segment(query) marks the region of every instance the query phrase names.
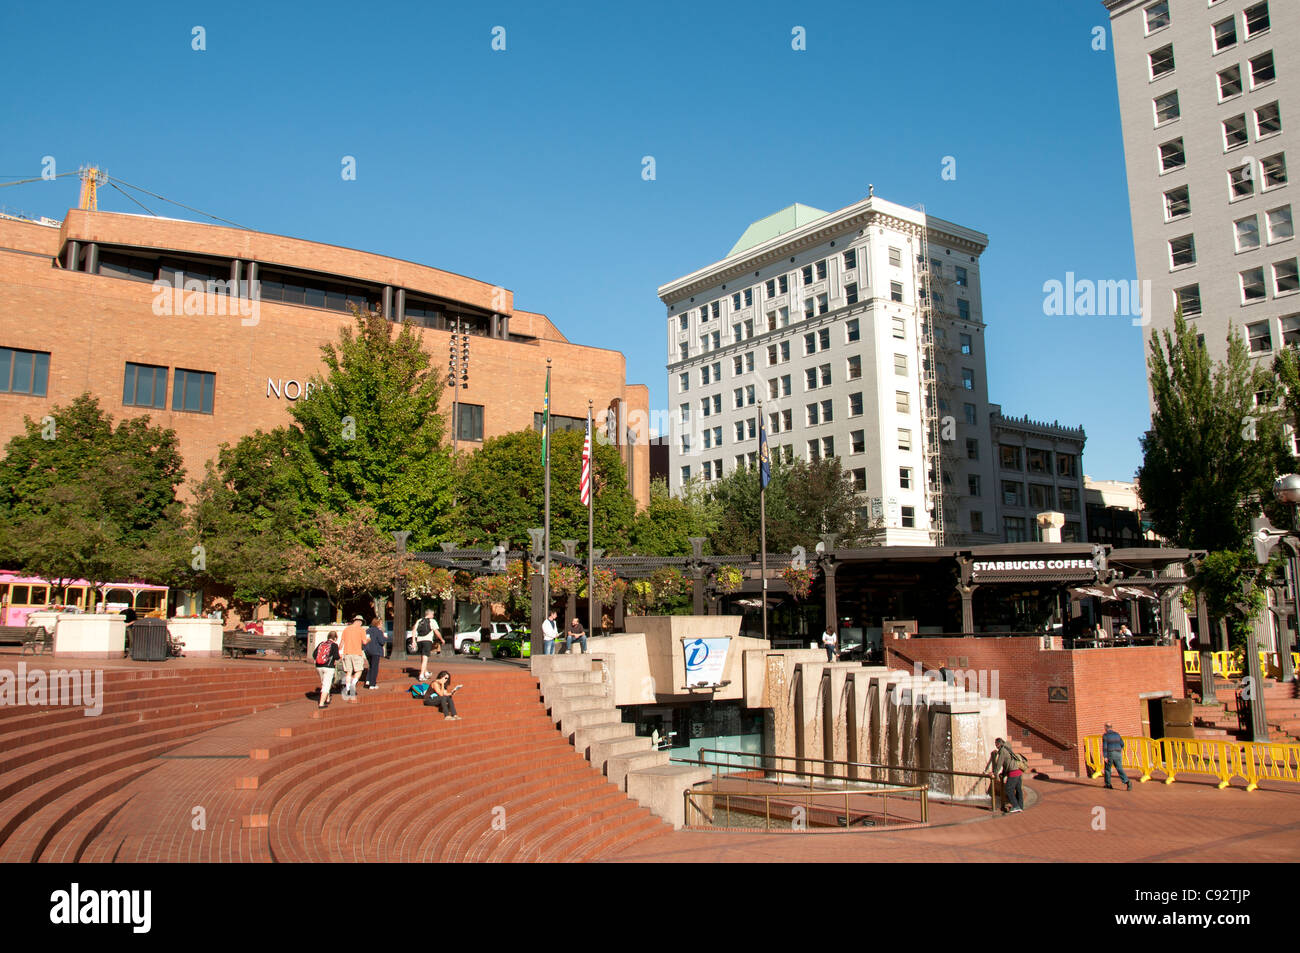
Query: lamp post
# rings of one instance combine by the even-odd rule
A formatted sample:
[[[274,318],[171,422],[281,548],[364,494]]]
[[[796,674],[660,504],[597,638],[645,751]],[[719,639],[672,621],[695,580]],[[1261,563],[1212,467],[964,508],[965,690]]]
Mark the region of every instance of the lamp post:
[[[1284,536],[1283,540],[1288,550],[1288,558],[1292,604],[1300,625],[1300,541],[1294,528]],[[1293,527],[1300,528],[1300,475],[1289,474],[1281,477],[1274,483],[1273,494],[1278,501],[1292,507]],[[1286,625],[1279,625],[1278,639],[1280,680],[1284,682],[1295,682],[1294,667],[1291,656],[1291,639],[1289,629]]]

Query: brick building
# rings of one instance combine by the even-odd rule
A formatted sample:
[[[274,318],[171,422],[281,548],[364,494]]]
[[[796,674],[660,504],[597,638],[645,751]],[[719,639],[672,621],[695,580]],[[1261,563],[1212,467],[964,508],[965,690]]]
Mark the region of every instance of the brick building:
[[[446,367],[453,334],[469,346],[468,385],[458,389],[454,427],[458,449],[477,448],[484,439],[533,426],[543,407],[547,357],[552,359],[551,409],[557,429],[585,423],[588,399],[594,401],[598,419],[616,401],[632,421],[648,417],[648,388],[627,383],[624,354],[570,342],[544,314],[518,310],[506,288],[426,266],[345,248],[247,230],[125,214],[70,210],[62,223],[0,218],[0,443],[23,431],[23,417],[38,418],[88,391],[114,419],[144,415],[176,431],[189,478],[199,477],[221,443],[289,422],[288,405],[309,395],[308,381],[323,370],[319,349],[352,321],[349,302],[416,324],[435,369]],[[624,441],[630,484],[639,506],[649,498],[649,456],[645,446]],[[452,391],[440,403],[452,438]]]

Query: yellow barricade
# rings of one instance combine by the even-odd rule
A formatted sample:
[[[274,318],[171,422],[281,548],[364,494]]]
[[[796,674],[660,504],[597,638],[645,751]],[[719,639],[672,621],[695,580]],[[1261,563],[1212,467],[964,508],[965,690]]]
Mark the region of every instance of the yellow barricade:
[[[1183,661],[1185,674],[1200,674],[1200,658],[1199,653],[1185,649]]]
[[[1163,783],[1172,784],[1179,774],[1202,774],[1218,777],[1220,789],[1226,788],[1235,776],[1247,781],[1247,791],[1256,790],[1261,780],[1300,782],[1300,744],[1255,743],[1201,739],[1156,739],[1124,736],[1124,767],[1142,771],[1140,782],[1151,780],[1153,770],[1159,770],[1166,775]],[[1104,765],[1100,736],[1087,736],[1084,740],[1085,763],[1091,778],[1102,776]]]
[[[1242,657],[1236,654],[1224,651],[1211,653],[1213,670],[1214,674],[1226,678],[1240,676],[1243,671]],[[1185,650],[1183,662],[1185,674],[1200,674],[1200,654],[1195,651]]]

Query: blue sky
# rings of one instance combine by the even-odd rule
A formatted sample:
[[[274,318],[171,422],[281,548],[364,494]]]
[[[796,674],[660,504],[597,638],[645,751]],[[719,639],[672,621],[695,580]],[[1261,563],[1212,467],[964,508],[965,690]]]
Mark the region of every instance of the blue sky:
[[[1093,29],[1108,22],[1099,2],[933,0],[925,5],[875,2],[597,5],[316,3],[296,10],[268,4],[137,4],[126,10],[81,4],[12,6],[6,13],[6,56],[0,60],[0,175],[39,175],[43,155],[53,155],[61,172],[92,161],[119,178],[249,227],[418,261],[510,287],[518,307],[547,313],[572,340],[624,351],[630,381],[650,385],[652,406],[667,406],[665,314],[655,287],[723,257],[749,223],[796,201],[830,211],[875,194],[985,232],[991,239],[981,265],[991,397],[1005,412],[1086,427],[1085,470],[1096,479],[1130,479],[1141,460],[1138,439],[1149,424],[1141,334],[1126,317],[1046,317],[1042,284],[1072,271],[1082,278],[1128,280],[1135,272],[1112,52],[1093,50]],[[60,218],[78,197],[72,179],[0,189],[0,206]],[[112,189],[101,192],[101,209],[141,211]],[[356,181],[340,176],[344,155],[356,156]],[[793,27],[805,27],[807,50],[791,50]],[[657,178],[643,181],[641,158],[654,156]],[[956,158],[956,180],[941,179],[943,157]],[[193,27],[205,29],[206,51],[192,50]],[[505,51],[491,50],[495,26],[505,27]],[[194,217],[146,198],[158,214]]]

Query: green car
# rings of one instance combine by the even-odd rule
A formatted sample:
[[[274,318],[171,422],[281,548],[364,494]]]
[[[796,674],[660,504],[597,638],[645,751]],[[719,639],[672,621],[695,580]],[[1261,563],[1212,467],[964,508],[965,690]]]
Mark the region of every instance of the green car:
[[[531,644],[529,632],[520,632],[516,630],[509,637],[492,641],[493,656],[501,658],[522,658],[527,659],[531,657]],[[467,642],[462,650],[463,654],[470,656],[478,656],[480,652],[480,645],[476,642],[471,643]]]

